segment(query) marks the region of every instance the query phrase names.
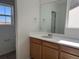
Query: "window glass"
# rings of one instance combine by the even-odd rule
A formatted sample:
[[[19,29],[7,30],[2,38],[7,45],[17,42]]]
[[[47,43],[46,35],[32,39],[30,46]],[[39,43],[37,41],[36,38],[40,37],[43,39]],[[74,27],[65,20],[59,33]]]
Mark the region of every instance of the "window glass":
[[[11,15],[11,7],[5,7],[5,14],[7,15]]]
[[[0,23],[5,23],[5,16],[0,16]]]
[[[0,14],[4,14],[4,6],[0,5]]]
[[[0,24],[11,24],[12,22],[11,23],[12,19],[12,7],[7,5],[0,4]]]
[[[11,24],[11,17],[6,17],[6,22],[7,24]]]

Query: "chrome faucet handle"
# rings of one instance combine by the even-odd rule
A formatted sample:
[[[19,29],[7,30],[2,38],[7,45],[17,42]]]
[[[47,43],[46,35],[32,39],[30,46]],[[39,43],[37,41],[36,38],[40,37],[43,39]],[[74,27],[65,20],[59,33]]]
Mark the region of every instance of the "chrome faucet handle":
[[[48,34],[48,36],[52,36],[52,34]]]

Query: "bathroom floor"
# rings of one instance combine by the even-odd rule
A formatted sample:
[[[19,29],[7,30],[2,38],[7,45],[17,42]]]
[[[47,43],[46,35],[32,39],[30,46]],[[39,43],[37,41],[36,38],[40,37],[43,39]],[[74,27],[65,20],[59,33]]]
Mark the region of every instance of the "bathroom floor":
[[[16,52],[14,52],[16,51],[12,52],[2,56],[0,56],[0,59],[16,59]]]

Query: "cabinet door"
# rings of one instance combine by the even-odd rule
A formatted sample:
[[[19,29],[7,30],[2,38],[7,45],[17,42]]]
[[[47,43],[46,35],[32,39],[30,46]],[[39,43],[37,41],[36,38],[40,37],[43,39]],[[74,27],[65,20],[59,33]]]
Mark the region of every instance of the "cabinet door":
[[[43,49],[43,59],[58,59],[58,51],[54,49],[47,47],[44,46]]]
[[[41,59],[41,45],[33,43],[31,43],[31,59]]]
[[[79,57],[73,55],[63,52],[61,52],[61,53],[60,57],[61,55],[60,59],[79,59]]]

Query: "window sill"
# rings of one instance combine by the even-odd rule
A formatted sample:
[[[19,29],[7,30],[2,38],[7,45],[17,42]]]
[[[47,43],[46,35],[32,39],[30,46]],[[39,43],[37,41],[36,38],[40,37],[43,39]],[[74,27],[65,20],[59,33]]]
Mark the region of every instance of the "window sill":
[[[1,24],[3,25],[0,24],[0,27],[12,26],[14,25],[10,24],[12,25],[5,25]]]

